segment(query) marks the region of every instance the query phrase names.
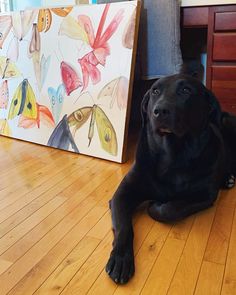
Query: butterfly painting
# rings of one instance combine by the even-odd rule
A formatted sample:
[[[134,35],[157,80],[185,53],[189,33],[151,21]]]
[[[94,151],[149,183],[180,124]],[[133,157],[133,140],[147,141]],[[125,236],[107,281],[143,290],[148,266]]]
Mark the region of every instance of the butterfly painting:
[[[91,5],[77,5],[65,7],[43,7],[18,11],[10,11],[0,15],[0,134],[56,148],[122,163],[125,159],[127,136],[127,129],[130,109],[130,91],[132,84],[134,57],[134,49],[137,38],[137,13],[139,5],[139,0]]]
[[[77,110],[71,114],[68,118],[68,125],[73,128],[73,135],[75,136],[76,131],[82,127],[90,118],[90,121],[88,135],[88,147],[93,139],[95,124],[96,124],[97,129],[101,146],[104,150],[114,156],[116,156],[118,147],[116,133],[114,128],[111,122],[105,113],[100,106],[94,104],[92,107],[83,107]]]
[[[12,99],[8,116],[8,119],[13,119],[17,116],[21,115],[21,114],[26,117],[32,119],[36,119],[38,114],[37,115],[37,111],[36,98],[34,92],[30,84],[27,79],[24,79],[17,88],[14,94]]]
[[[9,81],[5,80],[1,83],[0,90],[0,109],[7,109],[8,106],[9,96],[8,82]]]

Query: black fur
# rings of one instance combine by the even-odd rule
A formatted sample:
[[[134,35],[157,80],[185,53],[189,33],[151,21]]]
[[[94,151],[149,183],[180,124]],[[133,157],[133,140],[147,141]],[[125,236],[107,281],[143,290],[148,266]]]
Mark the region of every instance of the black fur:
[[[110,203],[114,233],[113,249],[106,267],[107,274],[117,283],[126,283],[134,273],[132,213],[143,201],[150,201],[148,211],[149,215],[157,221],[172,222],[182,219],[194,213],[212,206],[217,197],[220,187],[232,187],[236,170],[236,158],[233,158],[236,147],[236,117],[222,112],[219,104],[213,94],[208,90],[196,79],[186,75],[180,74],[160,79],[155,82],[143,98],[141,110],[143,123],[136,155],[136,161],[119,186]]]

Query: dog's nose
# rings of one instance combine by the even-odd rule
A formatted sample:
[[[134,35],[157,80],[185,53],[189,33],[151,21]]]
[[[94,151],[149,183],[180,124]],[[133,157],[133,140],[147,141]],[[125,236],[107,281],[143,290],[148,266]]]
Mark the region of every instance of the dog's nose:
[[[167,106],[163,106],[159,105],[160,106],[156,106],[154,110],[154,116],[156,117],[160,116],[164,117],[168,117],[171,113],[169,108]]]

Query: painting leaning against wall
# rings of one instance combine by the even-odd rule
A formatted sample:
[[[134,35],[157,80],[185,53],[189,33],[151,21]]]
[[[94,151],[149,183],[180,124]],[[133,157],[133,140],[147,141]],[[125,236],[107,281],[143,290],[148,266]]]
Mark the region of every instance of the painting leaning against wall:
[[[94,5],[85,5],[68,7],[27,10],[0,15],[0,134],[7,136],[74,152],[85,154],[118,162],[122,162],[124,158],[124,148],[128,122],[137,29],[139,1],[129,1],[117,3]]]

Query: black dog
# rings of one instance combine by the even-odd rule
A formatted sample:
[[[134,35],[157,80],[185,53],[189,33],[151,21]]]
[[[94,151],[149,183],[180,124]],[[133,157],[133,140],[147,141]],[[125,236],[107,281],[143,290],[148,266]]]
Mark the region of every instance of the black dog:
[[[145,95],[142,104],[142,113],[143,125],[136,155],[136,160],[133,166],[121,183],[110,203],[114,233],[113,249],[106,267],[107,274],[117,283],[126,283],[134,273],[133,233],[132,222],[132,215],[136,207],[146,200],[150,201],[148,211],[149,215],[157,221],[168,222],[177,221],[194,213],[212,206],[221,187],[233,187],[236,170],[236,160],[234,156],[236,148],[236,117],[222,112],[216,99],[212,93],[204,87],[202,83],[196,79],[187,75],[179,74],[158,80]]]

